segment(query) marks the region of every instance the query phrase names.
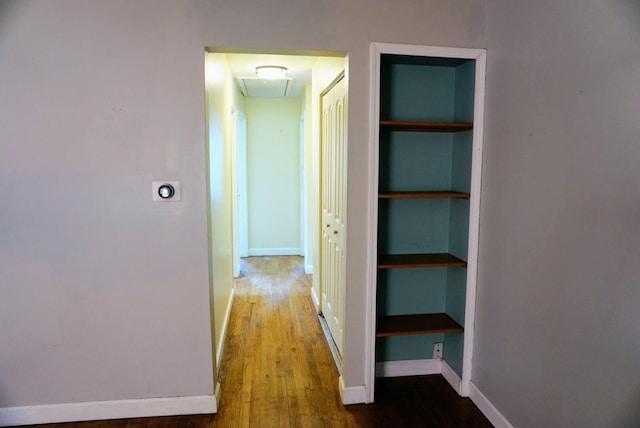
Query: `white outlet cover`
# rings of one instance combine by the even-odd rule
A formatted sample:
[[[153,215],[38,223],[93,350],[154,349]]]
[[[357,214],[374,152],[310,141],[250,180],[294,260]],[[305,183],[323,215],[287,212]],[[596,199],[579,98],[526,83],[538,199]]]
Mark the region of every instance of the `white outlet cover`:
[[[152,181],[152,201],[163,202],[176,202],[181,201],[181,194],[180,181]],[[164,198],[160,197],[159,192],[159,188],[164,185],[169,185],[173,187],[174,191],[174,195],[170,198]]]

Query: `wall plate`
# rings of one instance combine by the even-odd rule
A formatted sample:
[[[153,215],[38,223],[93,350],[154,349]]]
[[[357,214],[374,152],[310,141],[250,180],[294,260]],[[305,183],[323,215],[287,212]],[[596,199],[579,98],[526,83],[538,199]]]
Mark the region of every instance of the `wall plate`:
[[[159,202],[176,202],[181,201],[181,190],[179,181],[152,181],[152,200]],[[173,189],[173,194],[168,197],[164,198],[160,195],[160,188],[167,189]]]

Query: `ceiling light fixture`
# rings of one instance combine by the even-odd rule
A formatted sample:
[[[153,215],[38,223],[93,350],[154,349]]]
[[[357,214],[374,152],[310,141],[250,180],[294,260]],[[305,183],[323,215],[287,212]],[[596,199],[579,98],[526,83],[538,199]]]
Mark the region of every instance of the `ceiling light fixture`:
[[[282,66],[266,65],[268,66],[260,66],[256,67],[256,75],[261,78],[268,79],[279,79],[287,77],[287,68]]]

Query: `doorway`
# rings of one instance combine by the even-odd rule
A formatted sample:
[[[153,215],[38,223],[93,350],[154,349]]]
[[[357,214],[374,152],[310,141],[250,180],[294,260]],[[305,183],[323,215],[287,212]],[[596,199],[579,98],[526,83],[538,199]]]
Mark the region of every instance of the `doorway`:
[[[319,268],[323,262],[320,247],[320,178],[321,94],[346,67],[346,55],[309,56],[293,54],[281,55],[212,51],[206,55],[206,72],[209,210],[210,285],[212,320],[212,340],[216,374],[219,369],[234,293],[233,278],[239,276],[242,256],[303,256],[305,273],[313,274],[309,293],[317,313],[322,313],[323,307]],[[299,174],[291,187],[296,195],[278,199],[283,185],[270,183],[271,175],[284,169],[274,165],[287,156]],[[255,67],[274,64],[287,68],[288,78],[274,84],[270,81],[255,79]],[[299,110],[291,109],[290,120],[293,133],[275,125],[278,119],[273,116],[279,105],[297,104]],[[271,208],[276,214],[285,202],[290,202],[295,219],[281,222],[274,226],[278,213],[268,221],[263,218]],[[281,238],[286,234],[293,235],[288,244],[277,243],[271,246],[260,243],[260,235]],[[277,146],[279,132],[293,136],[294,145]],[[276,95],[255,96],[255,90],[276,91]],[[256,121],[273,127],[265,131],[257,131]],[[251,204],[262,203],[257,209]],[[272,137],[266,138],[264,132]],[[251,147],[257,141],[257,147]]]

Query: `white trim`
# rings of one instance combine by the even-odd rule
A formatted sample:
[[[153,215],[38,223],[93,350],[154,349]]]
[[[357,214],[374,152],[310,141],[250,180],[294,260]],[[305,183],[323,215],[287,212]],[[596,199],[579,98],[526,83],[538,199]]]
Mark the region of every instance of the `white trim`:
[[[365,377],[368,393],[368,402],[374,402],[374,390],[376,373],[375,366],[375,357],[376,341],[375,330],[376,322],[377,266],[377,248],[378,198],[379,138],[379,94],[380,60],[381,52],[378,44],[372,42],[370,56],[370,110],[369,114],[370,122],[370,138],[368,178],[369,183],[368,202],[369,209],[368,246],[365,279],[366,283],[365,298],[365,356],[364,360]]]
[[[306,264],[305,262],[304,268],[305,274],[310,275],[314,274],[313,273],[313,265],[311,264]],[[305,260],[307,259],[305,256]],[[308,258],[311,259],[311,257]]]
[[[471,380],[474,337],[477,279],[479,236],[480,199],[481,191],[483,138],[484,130],[484,106],[486,63],[486,54],[484,50],[480,50],[476,57],[475,70],[474,118],[472,167],[471,176],[468,253],[467,258],[467,280],[463,348],[462,381],[460,393],[463,397],[469,395],[469,387]]]
[[[248,252],[250,256],[280,256],[301,255],[301,248],[290,248],[249,248]]]
[[[238,248],[238,255],[240,258],[248,256],[248,208],[247,175],[247,120],[243,112],[237,111],[236,137],[237,146],[235,147],[236,155],[236,176],[234,177],[237,184],[237,193],[231,196],[237,201],[237,216],[233,220],[238,223],[238,241],[235,243]]]
[[[366,386],[346,387],[342,376],[339,376],[339,391],[343,406],[344,405],[356,404],[367,403],[367,395]]]
[[[371,242],[367,255],[365,324],[365,379],[370,403],[374,400],[375,369],[376,284],[377,270],[377,216],[379,129],[379,80],[381,55],[385,53],[434,57],[475,59],[476,63],[474,108],[473,152],[473,160],[471,180],[471,189],[466,300],[463,366],[462,381],[452,372],[456,376],[448,378],[443,367],[443,374],[452,385],[463,396],[468,395],[472,369],[473,344],[475,313],[479,224],[481,164],[482,160],[482,145],[484,122],[484,108],[486,61],[486,50],[382,43],[372,42],[370,53],[370,109],[369,178],[369,190],[368,199],[369,213],[368,242]]]
[[[215,396],[218,401],[221,393],[221,384],[218,382],[216,382],[214,390],[214,396]]]
[[[454,370],[450,367],[446,361],[442,360],[442,369],[441,373],[442,375],[459,395],[463,396],[461,392],[462,390],[462,380]]]
[[[402,44],[388,43],[372,42],[372,47],[380,54],[390,54],[409,55],[429,57],[459,58],[462,59],[476,59],[486,51],[485,49],[469,48],[445,47],[418,45]]]
[[[376,377],[392,377],[426,375],[441,374],[459,395],[462,387],[462,382],[460,378],[444,360],[436,359],[425,359],[423,360],[410,360],[381,362],[376,364]],[[515,428],[509,422],[484,395],[473,382],[470,382],[468,396],[496,428]],[[343,384],[341,379],[341,389]]]
[[[239,205],[238,194],[239,194],[238,181],[238,113],[235,108],[231,105],[230,141],[230,164],[231,170],[230,174],[231,182],[232,230],[232,261],[233,277],[237,279],[240,275],[239,234]]]
[[[469,397],[479,409],[496,428],[513,428],[513,426],[497,409],[477,387],[473,382],[470,382],[470,392]]]
[[[95,420],[116,419],[139,417],[166,416],[192,414],[208,414],[217,412],[217,401],[214,395],[177,397],[104,401],[25,406],[0,408],[0,426],[10,426]]]
[[[311,288],[310,292],[311,298],[313,302],[315,309],[317,313],[320,313],[321,307],[321,303],[319,298],[314,288]]]
[[[441,374],[442,370],[442,360],[438,359],[424,359],[420,360],[407,360],[380,362],[376,363],[376,377],[394,377],[411,376],[424,375]]]
[[[299,193],[300,203],[299,207],[300,227],[300,255],[303,256],[305,262],[307,259],[307,248],[306,244],[307,234],[307,216],[306,193],[306,183],[307,181],[305,171],[306,142],[305,141],[305,114],[301,113],[299,120]]]
[[[224,348],[224,344],[226,340],[226,336],[233,303],[235,295],[235,288],[232,288],[230,295],[229,301],[225,313],[225,315],[221,331],[221,337],[217,344],[216,349],[216,370],[219,370],[221,363],[221,357],[223,353]]]

